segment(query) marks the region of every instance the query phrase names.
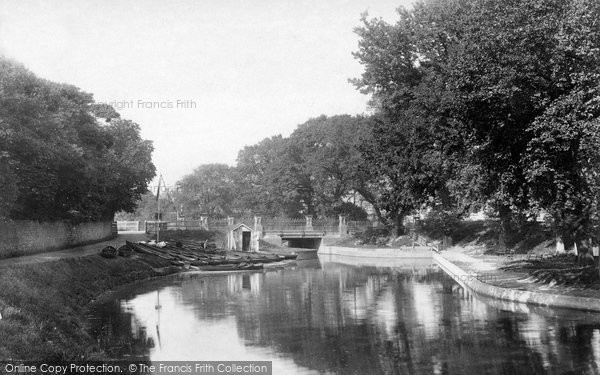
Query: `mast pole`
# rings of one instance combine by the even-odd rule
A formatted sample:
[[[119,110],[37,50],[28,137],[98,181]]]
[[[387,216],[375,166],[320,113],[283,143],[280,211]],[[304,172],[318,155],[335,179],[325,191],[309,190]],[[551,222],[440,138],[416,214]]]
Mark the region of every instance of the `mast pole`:
[[[160,193],[160,186],[162,178],[162,173],[159,177],[158,187],[157,196],[157,221],[156,240],[157,244],[159,241],[160,224],[161,220],[160,209],[160,197],[159,199]]]

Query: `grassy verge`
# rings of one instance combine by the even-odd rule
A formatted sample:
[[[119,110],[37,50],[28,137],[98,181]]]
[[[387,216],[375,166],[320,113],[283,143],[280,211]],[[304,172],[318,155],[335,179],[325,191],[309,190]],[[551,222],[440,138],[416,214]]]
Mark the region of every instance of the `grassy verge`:
[[[139,255],[127,258],[105,259],[96,254],[84,257],[64,259],[42,263],[4,266],[0,266],[0,312],[2,316],[0,323],[0,359],[31,360],[98,360],[105,359],[105,354],[86,331],[86,324],[83,312],[92,300],[107,291],[135,281],[176,272],[176,268],[170,267],[168,262],[158,258]]]
[[[578,264],[577,257],[571,254],[562,254],[550,258],[534,259],[526,259],[511,261],[501,268],[502,270],[513,271],[522,271],[526,272],[534,279],[539,282],[554,285],[561,285],[581,287],[589,289],[600,290],[600,277],[598,270],[595,266],[582,266]]]

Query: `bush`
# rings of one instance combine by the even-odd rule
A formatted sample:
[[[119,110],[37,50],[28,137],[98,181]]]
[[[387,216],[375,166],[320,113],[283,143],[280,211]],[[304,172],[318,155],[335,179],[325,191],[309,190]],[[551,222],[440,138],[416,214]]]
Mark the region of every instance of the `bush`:
[[[431,238],[440,239],[446,236],[452,236],[458,229],[461,223],[461,219],[454,213],[450,211],[443,211],[431,211],[421,223],[420,230],[422,231]]]
[[[360,232],[355,232],[354,237],[362,244],[382,245],[387,243],[388,239],[390,235],[390,230],[387,228],[368,228],[367,230]]]

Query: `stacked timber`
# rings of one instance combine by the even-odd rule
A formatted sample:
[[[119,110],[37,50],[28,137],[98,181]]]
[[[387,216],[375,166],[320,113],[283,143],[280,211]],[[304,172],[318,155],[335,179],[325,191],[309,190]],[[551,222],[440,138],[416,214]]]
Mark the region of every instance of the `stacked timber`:
[[[148,243],[142,242],[135,243],[126,241],[126,246],[134,251],[145,254],[159,257],[163,259],[168,260],[174,265],[181,266],[192,266],[204,271],[220,271],[251,270],[262,269],[264,263],[273,263],[296,258],[296,254],[285,255],[280,255],[269,253],[260,253],[228,252],[205,248],[205,243],[193,241],[162,242],[158,244],[152,242]]]

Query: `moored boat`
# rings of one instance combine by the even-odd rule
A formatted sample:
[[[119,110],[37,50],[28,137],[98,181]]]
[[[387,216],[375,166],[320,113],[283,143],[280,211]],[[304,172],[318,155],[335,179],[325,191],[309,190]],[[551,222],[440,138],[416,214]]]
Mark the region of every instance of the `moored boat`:
[[[103,257],[108,258],[116,258],[118,251],[117,253],[117,249],[112,246],[106,246],[100,251],[100,255]]]
[[[122,257],[130,257],[133,253],[133,249],[126,244],[121,246],[120,246],[117,251],[118,251],[118,255]]]
[[[202,271],[237,271],[258,270],[263,269],[263,264],[257,264],[242,263],[238,264],[233,264],[211,265],[197,267]]]

